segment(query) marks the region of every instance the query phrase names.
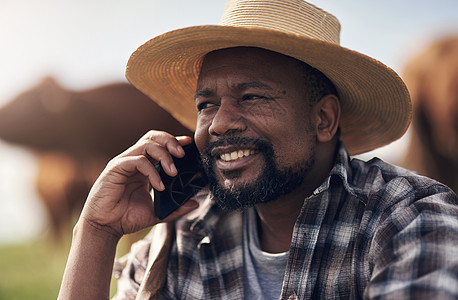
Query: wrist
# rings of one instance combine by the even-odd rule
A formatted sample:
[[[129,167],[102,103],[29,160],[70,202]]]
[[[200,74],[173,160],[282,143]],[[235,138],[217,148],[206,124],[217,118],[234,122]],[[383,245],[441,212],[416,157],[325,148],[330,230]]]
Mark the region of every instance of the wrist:
[[[119,241],[120,237],[109,230],[99,226],[95,226],[89,222],[81,218],[74,227],[72,243],[59,294],[59,299],[108,299],[110,292],[110,285],[117,245]]]
[[[90,221],[85,219],[79,219],[74,227],[73,232],[73,240],[80,239],[95,241],[101,241],[106,246],[112,246],[116,247],[118,243],[122,236],[123,235],[118,233],[112,229],[107,226],[103,226]]]

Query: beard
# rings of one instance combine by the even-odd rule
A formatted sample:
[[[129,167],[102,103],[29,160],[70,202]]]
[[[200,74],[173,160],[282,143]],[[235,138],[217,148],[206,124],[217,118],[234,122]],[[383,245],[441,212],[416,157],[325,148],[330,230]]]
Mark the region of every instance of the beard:
[[[209,188],[211,192],[213,200],[223,209],[234,210],[251,207],[257,204],[270,202],[290,193],[302,185],[306,176],[314,165],[315,161],[315,144],[311,145],[309,150],[310,156],[292,166],[280,168],[275,161],[276,157],[271,143],[257,139],[237,137],[229,137],[208,144],[202,156],[203,165],[209,181]],[[246,146],[257,149],[259,154],[263,155],[265,163],[265,168],[254,182],[246,182],[238,186],[224,187],[219,183],[214,170],[214,163],[215,159],[210,155],[213,148],[224,145],[232,145],[236,146],[240,149],[246,148]],[[233,178],[240,176],[240,172],[235,171],[225,175],[228,177]]]

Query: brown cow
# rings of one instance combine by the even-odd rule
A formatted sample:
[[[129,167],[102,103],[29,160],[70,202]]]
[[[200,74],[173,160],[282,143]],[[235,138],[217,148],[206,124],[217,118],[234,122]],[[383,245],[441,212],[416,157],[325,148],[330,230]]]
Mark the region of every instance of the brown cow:
[[[0,108],[0,138],[8,142],[26,147],[33,150],[37,156],[38,170],[36,178],[36,188],[49,215],[51,231],[57,236],[72,223],[72,217],[79,214],[88,192],[96,178],[108,161],[131,145],[150,129],[165,130],[176,135],[191,135],[192,133],[147,97],[127,83],[116,83],[84,91],[71,91],[63,88],[53,79],[47,78],[35,87],[23,93]]]
[[[458,37],[451,37],[435,43],[409,62],[404,71],[403,77],[411,94],[413,105],[413,115],[411,141],[402,164],[403,166],[417,171],[421,174],[431,177],[446,184],[458,193]]]

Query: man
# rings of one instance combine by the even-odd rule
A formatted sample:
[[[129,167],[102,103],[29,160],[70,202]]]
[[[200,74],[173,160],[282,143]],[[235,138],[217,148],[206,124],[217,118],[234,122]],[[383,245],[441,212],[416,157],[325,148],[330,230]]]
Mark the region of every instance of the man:
[[[458,248],[458,201],[455,194],[439,183],[387,164],[377,159],[366,162],[350,160],[347,150],[352,154],[360,153],[388,143],[404,134],[410,119],[410,100],[404,84],[394,72],[376,61],[338,45],[339,23],[333,16],[301,0],[271,1],[236,0],[228,2],[221,26],[192,27],[167,33],[148,42],[135,52],[128,63],[127,76],[134,85],[175,115],[182,123],[195,130],[195,142],[201,154],[210,185],[161,222],[155,216],[150,187],[163,191],[164,186],[152,163],[160,163],[169,176],[178,174],[171,157],[184,157],[183,146],[191,142],[191,137],[175,137],[164,132],[150,131],[136,144],[110,162],[93,187],[77,224],[60,293],[60,299],[107,299],[116,245],[121,236],[154,225],[150,235],[134,246],[119,280],[117,299],[302,299],[329,298],[407,299],[453,298],[457,296]]]

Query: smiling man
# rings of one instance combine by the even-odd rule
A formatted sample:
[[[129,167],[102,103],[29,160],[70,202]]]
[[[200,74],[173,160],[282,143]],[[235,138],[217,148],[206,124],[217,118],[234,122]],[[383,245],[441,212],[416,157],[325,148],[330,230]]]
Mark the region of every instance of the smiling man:
[[[326,91],[320,91],[327,95],[319,100],[314,83],[320,79],[328,84],[328,90],[334,90],[332,84],[323,76],[311,81],[312,76],[318,77],[319,72],[300,62],[287,56],[257,48],[240,47],[216,51],[206,55],[197,86],[196,103],[198,118],[195,136],[196,144],[203,154],[204,164],[209,175],[211,192],[220,206],[235,209],[271,201],[295,191],[299,196],[296,209],[300,210],[303,200],[303,195],[308,195],[317,187],[330,171],[335,152],[337,138],[333,138],[338,127],[339,105],[336,95]],[[314,124],[317,117],[322,124]],[[322,126],[322,130],[317,131],[317,126]],[[322,111],[322,116],[318,116],[318,110]],[[292,137],[297,137],[296,141],[292,142]]]
[[[234,0],[228,2],[221,25],[194,27],[173,31],[152,39],[134,53],[128,63],[127,78],[138,88],[168,110],[195,132],[194,138],[209,182],[208,186],[162,221],[156,218],[150,188],[164,191],[164,184],[153,164],[160,163],[168,175],[176,176],[178,172],[171,157],[185,157],[183,146],[191,143],[191,137],[176,137],[164,132],[150,131],[134,145],[111,161],[93,186],[74,232],[72,245],[59,297],[63,299],[105,299],[109,297],[110,280],[117,243],[123,235],[154,226],[147,237],[135,244],[124,262],[115,264],[122,269],[115,299],[432,299],[452,299],[458,296],[458,199],[450,189],[439,183],[376,159],[366,162],[350,158],[349,154],[361,153],[393,141],[404,133],[410,120],[410,101],[405,85],[391,69],[372,59],[338,45],[339,23],[332,15],[301,0]]]

